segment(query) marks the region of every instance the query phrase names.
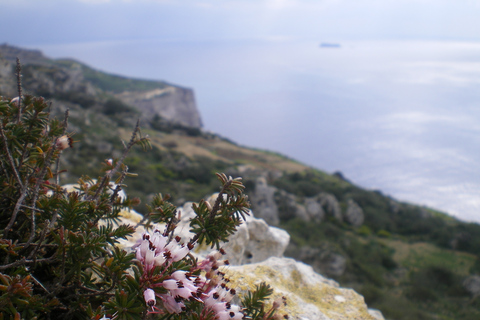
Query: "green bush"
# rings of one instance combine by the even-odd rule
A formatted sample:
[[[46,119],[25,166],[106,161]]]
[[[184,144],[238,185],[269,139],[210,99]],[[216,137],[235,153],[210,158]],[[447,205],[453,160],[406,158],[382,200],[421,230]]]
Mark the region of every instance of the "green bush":
[[[130,106],[115,98],[109,98],[104,104],[103,108],[103,112],[107,115],[113,115],[121,113],[136,113],[136,111]]]
[[[148,139],[139,136],[138,123],[120,158],[105,161],[102,175],[97,181],[85,176],[78,181],[78,190],[69,192],[60,185],[60,157],[73,147],[73,140],[67,132],[68,112],[63,121],[50,118],[49,105],[41,98],[27,96],[9,101],[0,98],[0,184],[0,292],[0,319],[149,319],[155,316],[160,319],[216,319],[219,312],[228,312],[208,300],[226,282],[221,273],[213,271],[204,275],[200,273],[222,263],[221,252],[212,252],[208,259],[199,262],[188,253],[198,244],[219,248],[219,243],[233,233],[248,213],[248,204],[240,178],[233,179],[223,174],[217,174],[222,187],[214,205],[201,201],[193,206],[196,215],[189,223],[194,236],[188,243],[180,243],[179,237],[172,237],[177,223],[177,209],[161,195],[155,196],[143,223],[147,228],[154,223],[165,223],[166,229],[146,231],[131,254],[118,246],[120,240],[125,239],[135,231],[133,226],[121,224],[121,211],[138,204],[138,200],[119,196],[126,177],[133,176],[124,164],[125,156],[134,145],[149,146]],[[234,307],[229,313],[235,320],[249,315],[263,319],[273,319],[276,310],[265,311],[265,303],[272,290],[263,282],[254,292],[247,293],[241,303],[245,309]],[[219,298],[219,303],[226,306],[234,294],[232,290],[228,297]]]

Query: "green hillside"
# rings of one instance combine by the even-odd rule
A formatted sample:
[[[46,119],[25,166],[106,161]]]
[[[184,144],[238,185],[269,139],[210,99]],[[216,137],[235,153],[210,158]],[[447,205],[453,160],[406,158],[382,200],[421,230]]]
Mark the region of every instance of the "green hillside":
[[[154,192],[170,193],[174,204],[182,204],[186,201],[195,201],[216,191],[217,185],[214,173],[219,171],[234,176],[243,176],[247,191],[254,199],[259,177],[266,177],[267,184],[275,189],[275,200],[278,208],[279,226],[291,234],[291,242],[286,254],[311,265],[318,271],[339,281],[342,286],[353,288],[362,294],[370,307],[380,309],[387,319],[480,319],[480,298],[467,291],[462,284],[468,276],[480,274],[480,225],[458,221],[438,211],[401,202],[377,191],[365,190],[348,181],[340,174],[329,174],[275,153],[240,146],[222,137],[194,128],[173,124],[157,117],[141,125],[143,135],[149,135],[152,145],[151,151],[133,150],[125,162],[138,177],[125,180],[127,194],[140,198],[142,202],[136,210],[146,213],[146,204],[151,200]],[[50,72],[55,68],[70,71],[78,62],[63,60],[47,66],[25,66],[24,77],[28,93],[43,95],[51,101],[53,113],[61,117],[66,109],[70,110],[70,131],[74,132],[75,147],[65,152],[61,165],[66,171],[61,175],[62,183],[74,183],[85,171],[92,179],[100,175],[105,159],[120,157],[122,140],[127,140],[138,116],[138,110],[117,100],[110,94],[127,90],[141,90],[166,83],[130,79],[106,74],[78,64],[86,82],[95,88],[94,93],[47,91],[48,87],[34,86],[27,77],[34,71],[36,81],[41,81],[39,75]],[[319,194],[328,194],[338,201],[339,209],[344,213],[352,200],[363,210],[364,220],[359,227],[343,220],[327,215],[320,221],[308,221],[292,212],[292,203],[300,205]],[[330,273],[325,268],[335,266],[335,261],[342,262],[343,273],[338,268]]]

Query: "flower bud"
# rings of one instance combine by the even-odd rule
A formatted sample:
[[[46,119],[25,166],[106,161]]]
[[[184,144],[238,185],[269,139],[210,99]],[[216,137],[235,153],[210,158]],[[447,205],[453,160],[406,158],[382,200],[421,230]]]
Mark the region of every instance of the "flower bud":
[[[154,290],[153,290],[149,288],[144,291],[144,297],[145,301],[148,306],[153,308],[153,307],[156,303],[156,299]]]
[[[68,135],[64,135],[57,139],[56,144],[57,149],[61,151],[62,150],[66,149],[68,147],[73,148],[73,140],[72,138],[67,136]]]

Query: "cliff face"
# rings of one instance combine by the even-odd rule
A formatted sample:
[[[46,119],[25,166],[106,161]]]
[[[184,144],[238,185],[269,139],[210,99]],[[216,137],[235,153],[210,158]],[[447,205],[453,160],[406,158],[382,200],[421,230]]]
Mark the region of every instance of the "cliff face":
[[[0,95],[16,96],[15,69],[16,57],[20,59],[24,81],[23,86],[26,93],[72,102],[71,100],[87,108],[94,104],[101,105],[104,101],[106,96],[114,97],[138,111],[146,124],[156,117],[160,117],[169,122],[176,123],[190,127],[199,128],[203,126],[196,104],[193,90],[172,85],[159,81],[137,80],[109,74],[94,70],[83,64],[72,60],[53,60],[46,57],[38,50],[26,50],[3,44],[0,48]]]
[[[170,86],[165,88],[160,88],[147,91],[127,91],[116,95],[120,100],[141,110],[142,118],[147,121],[158,115],[167,120],[167,121],[176,122],[186,126],[198,128],[202,127],[202,123],[199,112],[197,110],[193,90],[184,88]]]

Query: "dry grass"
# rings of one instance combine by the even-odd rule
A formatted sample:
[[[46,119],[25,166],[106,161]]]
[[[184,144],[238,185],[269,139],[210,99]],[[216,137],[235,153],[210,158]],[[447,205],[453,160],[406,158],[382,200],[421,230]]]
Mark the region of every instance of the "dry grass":
[[[252,149],[236,145],[224,140],[217,138],[192,137],[173,133],[169,134],[154,131],[149,132],[152,145],[162,150],[170,149],[183,154],[190,158],[199,157],[206,157],[215,160],[219,160],[228,163],[249,165],[259,169],[277,170],[287,172],[300,172],[309,168],[307,166],[277,154],[259,150]]]

